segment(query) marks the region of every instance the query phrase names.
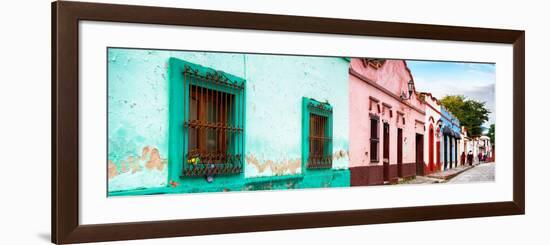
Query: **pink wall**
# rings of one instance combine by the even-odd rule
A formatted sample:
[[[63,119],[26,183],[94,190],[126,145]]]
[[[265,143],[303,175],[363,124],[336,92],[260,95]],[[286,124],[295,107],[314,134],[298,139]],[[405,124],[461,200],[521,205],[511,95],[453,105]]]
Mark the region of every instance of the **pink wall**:
[[[412,78],[404,61],[400,60],[387,60],[382,67],[376,69],[363,63],[361,59],[353,58],[350,67],[350,166],[382,165],[383,135],[383,122],[388,122],[390,127],[390,149],[389,160],[392,165],[397,163],[397,128],[403,128],[403,163],[410,163],[415,162],[415,133],[425,134],[424,130],[425,112],[425,105],[417,97],[414,92],[411,99],[402,101],[399,97],[403,91],[408,95],[408,88],[407,84]],[[379,163],[370,163],[370,113],[380,116],[379,130],[380,142],[378,149]],[[378,103],[373,102],[372,97],[378,99]],[[413,109],[409,105],[413,106],[422,112]],[[401,117],[406,119],[404,125]],[[398,111],[404,114],[400,117]],[[377,111],[379,104],[381,111]],[[392,107],[384,106],[383,103]],[[428,140],[425,135],[424,140]]]
[[[438,159],[439,153],[441,149],[438,152],[437,147],[437,143],[440,142],[440,123],[439,123],[441,116],[441,106],[439,101],[429,93],[423,93],[423,99],[426,105],[425,110],[426,135],[424,145],[424,159],[426,170],[429,172],[433,172],[438,170],[439,168],[437,164],[439,162]],[[429,159],[430,148],[429,139],[430,135],[429,130],[431,126],[433,129],[433,135],[432,156],[433,166],[429,166]]]

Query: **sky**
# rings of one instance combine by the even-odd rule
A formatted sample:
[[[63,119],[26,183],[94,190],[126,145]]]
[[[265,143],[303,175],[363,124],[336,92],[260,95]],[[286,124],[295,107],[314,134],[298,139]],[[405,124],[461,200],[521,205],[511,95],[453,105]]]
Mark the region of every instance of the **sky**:
[[[414,78],[416,90],[419,92],[429,92],[439,99],[447,95],[463,95],[468,98],[478,101],[486,103],[486,107],[492,112],[489,115],[489,121],[484,124],[485,127],[489,127],[489,125],[495,122],[495,64],[477,63],[449,62],[427,61],[413,61],[407,60],[407,64]]]

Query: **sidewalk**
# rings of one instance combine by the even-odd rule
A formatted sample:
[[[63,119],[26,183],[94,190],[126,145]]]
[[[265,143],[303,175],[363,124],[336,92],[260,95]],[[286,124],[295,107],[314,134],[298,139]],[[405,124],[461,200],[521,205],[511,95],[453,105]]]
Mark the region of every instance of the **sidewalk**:
[[[412,179],[400,182],[399,184],[429,184],[440,183],[444,181],[444,180],[433,178],[432,178],[425,176],[417,176],[413,179]]]
[[[475,164],[471,166],[467,165],[459,166],[458,167],[439,172],[433,173],[428,175],[427,177],[432,178],[443,180],[448,180],[463,172],[468,170],[474,167],[479,164]]]
[[[430,174],[426,176],[415,176],[415,178],[408,180],[400,180],[398,184],[428,184],[441,183],[445,183],[452,179],[458,175],[464,172],[480,165],[489,164],[486,162],[480,162],[482,163],[477,162],[471,166],[465,165],[443,171]]]

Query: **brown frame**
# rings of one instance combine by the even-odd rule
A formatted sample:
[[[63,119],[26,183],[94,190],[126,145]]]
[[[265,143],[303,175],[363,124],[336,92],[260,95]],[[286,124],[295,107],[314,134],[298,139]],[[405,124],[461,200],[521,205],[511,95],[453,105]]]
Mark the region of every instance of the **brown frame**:
[[[524,88],[525,70],[525,31],[465,27],[324,18],[199,10],[61,1],[52,3],[52,105],[52,152],[51,171],[52,243],[69,243],[198,235],[276,230],[401,222],[525,214],[525,181],[524,150],[525,92]],[[442,40],[467,41],[513,44],[513,126],[513,201],[448,205],[339,211],[234,217],[88,225],[79,225],[78,180],[79,138],[78,99],[78,24],[80,20],[102,21],[227,28],[355,35]]]

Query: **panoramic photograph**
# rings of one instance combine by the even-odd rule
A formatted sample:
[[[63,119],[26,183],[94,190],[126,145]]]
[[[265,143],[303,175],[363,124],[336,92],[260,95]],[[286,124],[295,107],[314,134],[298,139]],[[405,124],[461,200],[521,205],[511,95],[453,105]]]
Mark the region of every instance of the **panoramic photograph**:
[[[283,190],[317,188],[477,183],[495,181],[495,64],[454,61],[432,61],[400,59],[287,55],[121,48],[111,47],[106,50],[107,74],[107,156],[106,163],[108,197],[126,196],[267,190]]]

